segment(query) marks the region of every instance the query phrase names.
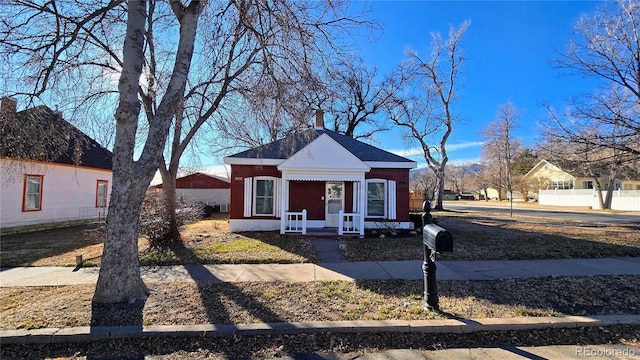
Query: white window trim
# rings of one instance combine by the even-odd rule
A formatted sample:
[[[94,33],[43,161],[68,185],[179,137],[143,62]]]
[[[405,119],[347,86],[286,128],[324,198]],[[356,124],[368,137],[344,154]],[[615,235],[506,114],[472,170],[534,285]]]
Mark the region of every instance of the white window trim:
[[[108,184],[108,180],[104,180],[98,179],[96,182],[96,208],[107,208],[108,206],[108,191],[109,189]],[[104,196],[101,196],[100,191],[100,185],[104,183]],[[101,204],[101,200],[103,200],[105,204]]]
[[[253,178],[253,185],[252,206],[252,210],[253,216],[259,217],[257,216],[272,217],[278,215],[278,209],[277,203],[278,205],[278,178],[269,176],[258,176]],[[257,195],[257,182],[263,180],[269,180],[273,181],[273,187],[272,202],[273,200],[272,209],[272,213],[268,214],[262,213],[258,214],[256,208],[257,203],[256,199]]]
[[[388,205],[388,187],[387,180],[383,179],[367,179],[364,191],[366,195],[365,202],[365,216],[368,218],[378,218],[383,219],[387,217]],[[370,215],[368,206],[369,202],[368,193],[368,187],[369,183],[382,183],[384,187],[384,191],[383,200],[384,201],[383,208],[384,213],[382,216],[378,215]]]

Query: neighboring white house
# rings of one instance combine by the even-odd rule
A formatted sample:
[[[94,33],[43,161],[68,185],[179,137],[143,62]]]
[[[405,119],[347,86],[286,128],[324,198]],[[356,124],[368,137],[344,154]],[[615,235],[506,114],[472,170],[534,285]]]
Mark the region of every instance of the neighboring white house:
[[[1,112],[2,133],[0,139],[0,232],[5,233],[16,231],[59,226],[73,222],[104,217],[107,210],[112,178],[112,153],[67,122],[57,113],[45,106],[40,106],[18,112],[16,100],[3,97]]]
[[[522,179],[536,185],[536,189],[531,189],[541,205],[590,207],[594,209],[599,209],[600,205],[594,189],[594,178],[582,175],[572,174],[545,160],[540,160]],[[640,180],[629,180],[615,179],[611,209],[618,210],[640,211]],[[597,179],[605,187],[602,191],[602,196],[605,197],[609,178],[602,176]]]

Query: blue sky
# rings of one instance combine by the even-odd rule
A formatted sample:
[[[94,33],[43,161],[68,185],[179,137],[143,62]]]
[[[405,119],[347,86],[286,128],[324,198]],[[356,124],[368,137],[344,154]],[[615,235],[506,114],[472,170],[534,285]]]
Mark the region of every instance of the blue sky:
[[[549,103],[558,108],[562,107],[568,97],[593,86],[592,82],[576,76],[563,76],[561,71],[552,67],[549,60],[555,58],[565,50],[576,22],[582,13],[591,13],[603,2],[591,1],[375,1],[370,4],[376,11],[371,15],[382,24],[384,31],[374,42],[361,43],[362,53],[368,63],[377,66],[380,74],[389,73],[404,57],[404,51],[409,47],[426,56],[430,50],[431,32],[440,32],[445,38],[450,25],[457,27],[467,19],[472,23],[463,38],[462,45],[467,58],[460,84],[462,88],[455,110],[459,116],[449,143],[450,162],[459,163],[478,159],[480,155],[480,132],[494,117],[498,105],[511,101],[517,108],[524,111],[521,127],[516,133],[526,144],[533,145],[536,139],[539,123],[545,120],[546,112],[540,104]],[[376,139],[378,146],[397,152],[409,150],[407,145],[392,134],[382,134]]]
[[[546,112],[540,104],[547,103],[561,109],[567,98],[592,87],[594,83],[576,76],[563,76],[561,71],[552,67],[550,60],[556,58],[565,50],[576,22],[582,13],[590,14],[604,2],[598,1],[374,1],[368,3],[375,11],[368,15],[380,22],[384,31],[369,42],[360,42],[361,54],[369,65],[376,65],[380,76],[388,75],[405,57],[405,49],[410,48],[427,55],[430,50],[431,32],[439,32],[445,37],[451,24],[457,27],[467,19],[472,23],[463,38],[463,50],[468,58],[463,68],[460,97],[455,106],[456,120],[453,133],[449,141],[449,164],[461,164],[479,160],[481,151],[481,132],[494,118],[497,106],[510,101],[525,114],[516,133],[528,146],[533,146],[537,138],[539,124],[545,120]],[[375,140],[376,146],[404,155],[411,150],[411,146],[403,142],[397,131],[378,134]],[[225,172],[221,159],[200,158],[204,171],[225,176]],[[425,160],[420,156],[409,156],[423,166]],[[364,3],[355,2],[356,8]]]

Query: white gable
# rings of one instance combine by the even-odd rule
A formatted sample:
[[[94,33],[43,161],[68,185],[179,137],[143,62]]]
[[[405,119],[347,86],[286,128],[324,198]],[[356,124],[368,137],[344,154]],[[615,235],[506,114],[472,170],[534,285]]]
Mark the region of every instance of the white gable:
[[[530,170],[524,177],[527,178],[548,179],[554,181],[568,181],[573,180],[576,178],[559,167],[543,159]]]
[[[326,134],[323,134],[297,152],[277,167],[282,171],[319,171],[340,172],[344,171],[351,172],[368,172],[370,168],[351,153]]]

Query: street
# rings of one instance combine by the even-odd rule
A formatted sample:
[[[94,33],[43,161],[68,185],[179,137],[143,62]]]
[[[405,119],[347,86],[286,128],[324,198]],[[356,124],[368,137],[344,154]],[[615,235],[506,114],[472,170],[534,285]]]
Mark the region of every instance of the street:
[[[531,207],[523,208],[521,203],[514,203],[513,212],[514,215],[527,216],[573,221],[580,221],[594,223],[613,225],[640,225],[640,212],[635,212],[617,213],[588,210],[575,210],[540,208],[535,208]],[[505,202],[500,204],[496,203],[479,201],[477,202],[462,202],[448,201],[443,204],[445,209],[463,211],[480,211],[487,214],[509,214],[510,209],[509,204]]]

